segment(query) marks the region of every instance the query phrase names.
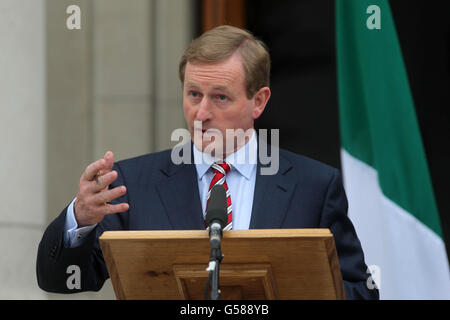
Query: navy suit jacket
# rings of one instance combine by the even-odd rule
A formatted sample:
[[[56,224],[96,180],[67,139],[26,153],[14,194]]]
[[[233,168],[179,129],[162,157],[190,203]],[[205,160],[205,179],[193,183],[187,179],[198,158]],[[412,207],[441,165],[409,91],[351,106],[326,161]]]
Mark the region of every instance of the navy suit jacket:
[[[64,248],[63,233],[67,208],[48,226],[39,245],[37,261],[37,277],[39,286],[44,290],[51,292],[70,293],[82,291],[98,291],[109,276],[99,244],[98,238],[106,230],[183,230],[204,229],[204,225],[197,180],[195,165],[191,164],[175,165],[171,160],[171,151],[168,150],[114,163],[114,168],[118,173],[118,178],[110,187],[125,185],[128,193],[112,202],[127,202],[130,206],[129,211],[117,214],[107,215],[77,248]],[[255,229],[286,228],[329,228],[334,236],[347,299],[375,299],[379,297],[377,290],[369,290],[366,285],[368,274],[361,245],[354,228],[347,216],[347,200],[339,171],[317,161],[280,149],[279,166],[278,174],[272,175],[260,175],[261,163],[258,164],[250,228]],[[66,285],[68,275],[65,271],[69,265],[78,265],[81,270],[81,289],[69,290]]]

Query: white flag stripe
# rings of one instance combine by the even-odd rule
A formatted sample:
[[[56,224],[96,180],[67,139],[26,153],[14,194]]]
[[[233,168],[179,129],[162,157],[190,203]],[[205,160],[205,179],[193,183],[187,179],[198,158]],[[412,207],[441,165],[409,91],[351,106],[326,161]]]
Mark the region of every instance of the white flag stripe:
[[[378,175],[376,170],[342,150],[341,154],[344,177],[344,186],[348,197],[349,205],[348,215],[353,222],[364,251],[367,265],[378,265],[381,271],[380,292],[380,299],[450,299],[450,272],[443,240],[420,221],[386,197],[379,186]]]

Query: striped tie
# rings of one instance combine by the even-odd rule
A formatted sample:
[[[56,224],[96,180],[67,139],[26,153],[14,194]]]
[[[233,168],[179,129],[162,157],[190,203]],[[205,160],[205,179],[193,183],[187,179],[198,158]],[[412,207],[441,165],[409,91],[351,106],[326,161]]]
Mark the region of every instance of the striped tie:
[[[207,200],[206,209],[207,210],[212,187],[216,185],[223,185],[226,192],[227,200],[227,208],[228,220],[227,224],[223,230],[232,230],[232,207],[230,193],[228,189],[228,186],[225,179],[226,174],[230,171],[230,166],[225,162],[217,163],[212,164],[212,169],[215,174],[210,184],[208,194]],[[206,215],[206,211],[204,212],[204,219]]]

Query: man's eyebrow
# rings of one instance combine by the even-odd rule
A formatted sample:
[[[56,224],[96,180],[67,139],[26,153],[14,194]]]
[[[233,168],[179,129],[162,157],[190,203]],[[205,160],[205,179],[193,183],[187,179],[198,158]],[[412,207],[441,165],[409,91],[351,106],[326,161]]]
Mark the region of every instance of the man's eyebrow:
[[[196,88],[200,87],[195,83],[191,82],[186,82],[185,86],[188,87],[192,88]]]
[[[224,91],[228,92],[229,91],[228,87],[224,86],[217,86],[213,87],[213,90]]]
[[[218,85],[213,87],[212,86],[212,90],[216,91],[220,91],[229,92],[229,88],[227,86],[223,85]],[[199,85],[194,82],[186,82],[185,84],[185,88],[194,89],[199,89],[200,87]]]

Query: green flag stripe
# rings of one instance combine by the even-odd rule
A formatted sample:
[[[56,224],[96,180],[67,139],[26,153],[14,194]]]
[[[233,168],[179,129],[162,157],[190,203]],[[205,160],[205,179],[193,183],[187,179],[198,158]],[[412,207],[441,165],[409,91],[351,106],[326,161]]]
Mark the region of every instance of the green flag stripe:
[[[380,0],[360,1],[336,0],[337,56],[338,93],[341,134],[343,148],[352,155],[376,169],[378,173],[380,186],[386,196],[421,221],[436,233],[442,237],[440,222],[419,129],[404,64],[388,2]],[[366,25],[366,21],[372,14],[365,12],[370,5],[376,5],[380,8],[381,28],[370,30]]]

